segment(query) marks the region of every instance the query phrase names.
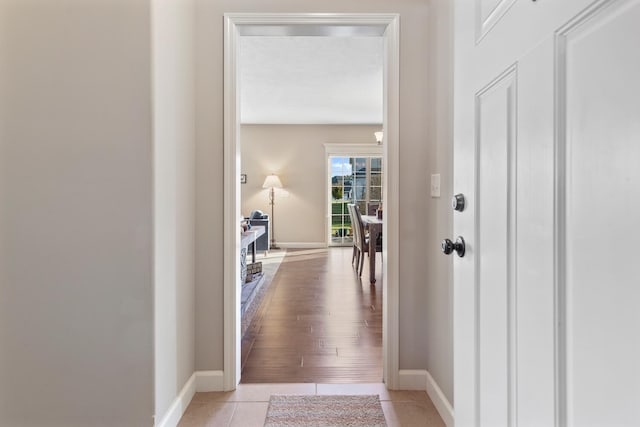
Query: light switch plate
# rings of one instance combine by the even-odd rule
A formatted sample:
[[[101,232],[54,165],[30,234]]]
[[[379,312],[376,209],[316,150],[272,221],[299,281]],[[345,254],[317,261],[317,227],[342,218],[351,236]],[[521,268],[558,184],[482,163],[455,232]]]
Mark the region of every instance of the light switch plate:
[[[441,180],[440,178],[440,174],[432,174],[431,177],[431,186],[430,184],[431,192],[431,197],[435,198],[439,198],[440,196],[440,184]]]

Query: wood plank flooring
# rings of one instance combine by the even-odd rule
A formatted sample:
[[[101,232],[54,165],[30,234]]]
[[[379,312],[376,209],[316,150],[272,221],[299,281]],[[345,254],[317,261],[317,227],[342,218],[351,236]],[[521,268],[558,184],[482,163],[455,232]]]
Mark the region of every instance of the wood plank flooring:
[[[352,248],[350,247],[307,250],[288,250],[286,255],[262,303],[242,340],[242,383],[373,383],[382,381],[382,283],[380,259],[377,259],[376,284],[370,285],[368,279],[368,260],[365,256],[365,268],[360,279],[351,263]]]

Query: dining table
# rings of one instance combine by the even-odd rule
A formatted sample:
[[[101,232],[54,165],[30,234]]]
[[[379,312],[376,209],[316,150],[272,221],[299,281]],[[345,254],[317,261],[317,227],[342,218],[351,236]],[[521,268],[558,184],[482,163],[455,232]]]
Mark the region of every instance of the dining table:
[[[369,256],[369,267],[370,283],[375,283],[376,281],[375,275],[376,243],[379,236],[381,235],[383,226],[383,220],[373,215],[363,215],[361,216],[364,227],[369,230],[369,246],[368,250]]]

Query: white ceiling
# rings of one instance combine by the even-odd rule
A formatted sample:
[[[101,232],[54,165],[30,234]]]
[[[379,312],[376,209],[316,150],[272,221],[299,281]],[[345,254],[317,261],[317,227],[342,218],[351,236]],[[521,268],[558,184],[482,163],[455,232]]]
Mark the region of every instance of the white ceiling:
[[[248,124],[381,124],[383,116],[383,37],[267,36],[241,36],[239,57],[241,122]]]

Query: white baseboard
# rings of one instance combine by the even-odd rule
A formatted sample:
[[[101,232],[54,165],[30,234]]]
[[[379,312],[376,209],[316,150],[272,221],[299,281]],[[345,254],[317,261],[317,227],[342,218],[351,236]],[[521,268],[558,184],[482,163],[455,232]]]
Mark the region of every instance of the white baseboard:
[[[196,371],[189,379],[183,387],[181,391],[175,399],[167,412],[161,419],[162,420],[154,425],[157,427],[176,427],[196,392],[204,392],[223,391],[223,371]]]
[[[452,406],[434,379],[427,370],[399,370],[399,390],[425,390],[447,427],[454,427],[454,414]]]
[[[215,392],[224,391],[223,382],[223,371],[195,371],[195,376],[196,392]]]
[[[196,391],[196,387],[195,372],[185,384],[180,392],[171,405],[167,412],[156,425],[158,427],[176,427],[192,399]]]
[[[447,427],[454,427],[454,411],[452,406],[438,385],[428,371],[427,374],[427,384],[426,382],[427,393],[441,416]]]
[[[426,391],[427,374],[427,370],[399,370],[398,379],[398,390],[421,390]]]
[[[277,246],[287,249],[289,248],[300,249],[313,249],[326,248],[328,245],[324,242],[277,242]]]

